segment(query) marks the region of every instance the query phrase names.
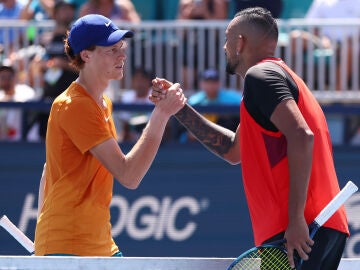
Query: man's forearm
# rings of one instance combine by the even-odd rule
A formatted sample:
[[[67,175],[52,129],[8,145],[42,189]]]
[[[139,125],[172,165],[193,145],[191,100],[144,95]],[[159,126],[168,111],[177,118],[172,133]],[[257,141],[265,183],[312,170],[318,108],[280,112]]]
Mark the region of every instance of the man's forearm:
[[[224,155],[228,152],[232,145],[234,141],[235,137],[235,133],[227,129],[215,124],[208,120],[196,111],[189,105],[185,103],[185,105],[176,115],[175,113],[175,118],[189,131],[207,148],[212,152],[221,157],[224,158]]]

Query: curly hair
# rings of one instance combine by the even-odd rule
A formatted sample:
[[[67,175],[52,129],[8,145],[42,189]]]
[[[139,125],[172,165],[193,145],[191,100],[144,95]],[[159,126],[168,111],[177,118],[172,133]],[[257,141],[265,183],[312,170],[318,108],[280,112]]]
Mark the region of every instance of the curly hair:
[[[81,57],[80,54],[74,54],[74,53],[68,41],[69,32],[68,30],[65,38],[64,41],[64,49],[67,56],[70,62],[70,65],[76,69],[78,71],[82,69],[85,63]],[[88,48],[87,49],[87,50],[94,51],[96,46],[95,45]]]

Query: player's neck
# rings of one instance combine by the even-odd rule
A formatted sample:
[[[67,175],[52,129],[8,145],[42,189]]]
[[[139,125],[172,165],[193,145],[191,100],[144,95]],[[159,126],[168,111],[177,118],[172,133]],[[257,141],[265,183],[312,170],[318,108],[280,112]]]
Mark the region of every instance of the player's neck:
[[[85,76],[80,72],[80,74],[76,82],[82,86],[97,103],[101,106],[102,106],[103,102],[103,94],[108,85],[104,83],[100,83],[96,78],[96,76],[93,76],[93,78],[89,78]]]

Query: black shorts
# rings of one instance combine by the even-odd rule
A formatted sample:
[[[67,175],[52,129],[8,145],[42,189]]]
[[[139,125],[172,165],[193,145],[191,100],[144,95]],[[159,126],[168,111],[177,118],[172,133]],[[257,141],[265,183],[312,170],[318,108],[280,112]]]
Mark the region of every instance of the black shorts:
[[[313,239],[315,243],[312,247],[312,250],[307,261],[304,261],[299,270],[337,270],[344,250],[347,238],[347,234],[338,231],[330,228],[321,227],[316,233]],[[282,239],[284,236],[284,232],[283,232],[265,241],[264,244],[267,243]]]

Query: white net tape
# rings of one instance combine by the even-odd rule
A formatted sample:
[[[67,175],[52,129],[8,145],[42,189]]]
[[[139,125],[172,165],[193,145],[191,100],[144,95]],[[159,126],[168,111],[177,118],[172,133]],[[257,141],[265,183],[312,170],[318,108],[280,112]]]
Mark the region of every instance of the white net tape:
[[[47,257],[25,256],[0,256],[0,270],[113,270],[117,269],[122,270],[206,270],[226,270],[227,268],[232,262],[234,258],[201,258],[161,257],[127,257],[121,258],[99,257]],[[360,259],[342,259],[338,270],[351,270],[360,269]]]
[[[153,258],[125,257],[121,258],[101,257],[47,257],[25,256],[0,256],[0,270],[82,270],[114,270],[116,269],[127,270],[197,270],[205,269],[210,270],[217,270],[226,269],[231,263],[233,259],[231,258],[158,258]]]

